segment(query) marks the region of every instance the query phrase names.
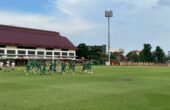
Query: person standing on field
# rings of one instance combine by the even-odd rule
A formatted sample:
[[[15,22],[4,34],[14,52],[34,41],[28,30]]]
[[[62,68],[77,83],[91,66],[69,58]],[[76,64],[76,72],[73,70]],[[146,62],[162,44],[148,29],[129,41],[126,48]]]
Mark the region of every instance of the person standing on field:
[[[48,72],[52,72],[53,65],[51,60],[49,63],[49,68]]]
[[[82,65],[83,67],[82,68],[82,72],[85,72],[86,70],[86,62],[84,60]]]
[[[15,62],[13,60],[11,63],[11,70],[14,70],[15,66]]]
[[[3,62],[1,60],[0,62],[0,70],[2,70],[3,66]]]
[[[56,59],[53,63],[52,67],[54,67],[52,69],[53,73],[56,73],[57,69],[56,66],[57,66]]]
[[[73,76],[75,73],[75,61],[72,61],[71,65],[71,69]]]
[[[65,75],[66,69],[66,62],[64,61],[62,61],[61,66],[61,71],[63,75]]]
[[[6,63],[6,67],[5,71],[9,72],[10,64],[9,60],[7,60]]]
[[[30,70],[33,71],[35,64],[33,60],[29,60],[30,62]]]
[[[88,64],[88,73],[93,74],[92,67],[92,61],[89,61]]]
[[[27,77],[31,69],[31,65],[30,60],[28,60],[26,66],[26,70],[25,71]]]
[[[44,61],[43,64],[43,70],[42,68],[43,74],[45,74],[47,70],[46,69],[46,61]]]
[[[41,62],[39,61],[38,60],[36,64],[37,70],[36,68],[36,73],[39,72],[41,72],[42,71],[41,66]]]

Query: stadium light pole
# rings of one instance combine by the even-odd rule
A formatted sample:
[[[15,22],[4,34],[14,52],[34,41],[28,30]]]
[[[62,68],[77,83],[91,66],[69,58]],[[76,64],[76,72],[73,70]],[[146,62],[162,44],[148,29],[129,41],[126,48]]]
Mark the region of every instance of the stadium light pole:
[[[110,19],[113,15],[113,14],[112,10],[105,10],[105,17],[109,18],[108,19],[108,60],[110,66]]]

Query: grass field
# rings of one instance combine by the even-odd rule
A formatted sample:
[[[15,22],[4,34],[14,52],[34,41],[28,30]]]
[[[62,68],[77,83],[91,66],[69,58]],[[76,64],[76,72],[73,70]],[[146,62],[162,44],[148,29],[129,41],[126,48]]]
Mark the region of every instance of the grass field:
[[[32,74],[26,77],[23,72],[23,68],[18,68],[12,72],[4,72],[0,71],[0,110],[170,110],[170,67],[115,67],[95,66],[93,68],[94,74],[90,75],[77,72],[74,76],[68,73],[65,77],[60,74],[50,75],[36,75]],[[80,72],[80,67],[77,67],[76,70]]]

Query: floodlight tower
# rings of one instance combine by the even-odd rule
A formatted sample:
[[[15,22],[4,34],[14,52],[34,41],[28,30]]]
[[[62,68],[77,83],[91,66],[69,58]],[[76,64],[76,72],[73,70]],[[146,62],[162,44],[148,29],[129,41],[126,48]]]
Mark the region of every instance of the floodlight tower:
[[[113,14],[112,10],[105,10],[105,17],[109,18],[108,19],[108,60],[110,66],[110,19],[113,15]]]

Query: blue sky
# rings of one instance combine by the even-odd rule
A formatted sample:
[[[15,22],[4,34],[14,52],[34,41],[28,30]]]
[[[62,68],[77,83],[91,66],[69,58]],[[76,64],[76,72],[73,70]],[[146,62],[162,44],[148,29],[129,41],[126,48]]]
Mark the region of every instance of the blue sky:
[[[88,45],[98,45],[107,44],[107,20],[104,16],[104,10],[109,9],[113,10],[113,14],[114,16],[111,20],[111,48],[123,48],[127,52],[131,50],[139,50],[143,48],[143,43],[150,43],[154,50],[157,45],[162,47],[166,53],[170,50],[170,0],[0,0],[0,24],[3,24],[19,26],[42,29],[50,30],[60,32],[62,35],[67,36],[76,46],[80,43],[85,43]]]

